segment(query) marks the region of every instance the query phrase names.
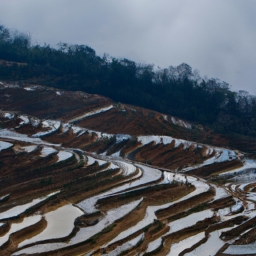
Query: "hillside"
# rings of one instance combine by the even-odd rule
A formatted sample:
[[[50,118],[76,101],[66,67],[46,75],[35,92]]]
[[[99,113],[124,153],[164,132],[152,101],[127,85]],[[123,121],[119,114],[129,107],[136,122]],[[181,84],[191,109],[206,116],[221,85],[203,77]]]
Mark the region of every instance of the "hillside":
[[[92,115],[74,121],[73,123],[83,127],[98,131],[115,134],[124,133],[132,135],[166,135],[182,139],[223,147],[235,148],[250,154],[253,156],[256,151],[256,139],[253,137],[229,133],[230,134],[219,134],[207,126],[200,125],[165,114],[132,105],[123,104],[119,102],[117,103],[110,99],[99,95],[90,94],[79,91],[75,92],[56,89],[54,88],[30,84],[21,85],[13,83],[2,83],[1,87],[0,102],[0,108],[4,111],[10,111],[19,112],[45,119],[58,119],[64,122],[68,122],[90,111],[111,107],[110,111],[105,111],[96,115]]]
[[[1,82],[0,89],[0,177],[1,183],[0,206],[0,254],[9,255],[115,255],[195,255],[255,255],[255,173],[256,163],[252,158],[255,144],[252,139],[249,146],[241,137],[234,140],[219,134],[208,128],[176,117],[136,106],[115,102],[108,98],[79,91],[72,92],[33,84],[24,85]],[[237,148],[229,145],[237,145],[242,148]],[[247,152],[241,151],[244,146]]]
[[[163,113],[167,115],[176,116],[183,119],[206,126],[218,133],[222,133],[226,136],[247,136],[256,137],[256,97],[245,91],[233,92],[229,84],[214,78],[201,77],[198,71],[192,69],[188,64],[184,63],[177,66],[171,66],[164,68],[156,68],[151,64],[142,64],[126,59],[117,59],[108,55],[98,56],[93,48],[83,45],[69,45],[65,43],[59,43],[55,48],[48,45],[31,44],[32,39],[27,35],[18,32],[14,32],[0,25],[0,80],[4,80],[10,83],[18,81],[20,85],[33,84],[39,84],[63,90],[82,91],[87,93],[104,95],[117,102],[139,106]]]

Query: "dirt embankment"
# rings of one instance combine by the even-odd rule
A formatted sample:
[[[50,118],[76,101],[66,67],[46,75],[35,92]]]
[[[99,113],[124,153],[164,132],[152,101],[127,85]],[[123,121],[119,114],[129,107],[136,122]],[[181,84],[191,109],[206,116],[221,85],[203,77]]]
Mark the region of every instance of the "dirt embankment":
[[[211,189],[206,192],[199,194],[188,199],[177,203],[165,209],[160,210],[156,212],[156,215],[159,220],[164,221],[165,219],[169,221],[174,216],[178,214],[188,210],[194,207],[203,203],[207,202],[212,199],[215,193],[213,189]]]

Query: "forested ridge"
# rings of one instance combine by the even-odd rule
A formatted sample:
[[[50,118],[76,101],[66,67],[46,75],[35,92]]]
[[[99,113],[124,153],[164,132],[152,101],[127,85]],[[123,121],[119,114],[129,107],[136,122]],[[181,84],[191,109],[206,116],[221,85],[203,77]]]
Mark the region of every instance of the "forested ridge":
[[[32,44],[29,36],[25,34],[11,31],[3,26],[0,26],[0,80],[15,81],[27,83],[36,83],[67,90],[77,90],[104,95],[116,101],[136,105],[179,117],[191,121],[206,125],[218,132],[227,133],[239,133],[245,135],[256,136],[256,97],[244,91],[232,92],[229,85],[216,79],[201,78],[197,71],[193,71],[191,67],[184,63],[176,67],[171,66],[165,69],[157,68],[152,65],[141,64],[127,59],[112,58],[106,54],[102,57],[98,56],[92,48],[84,45],[70,45],[60,42],[56,48],[46,45]]]

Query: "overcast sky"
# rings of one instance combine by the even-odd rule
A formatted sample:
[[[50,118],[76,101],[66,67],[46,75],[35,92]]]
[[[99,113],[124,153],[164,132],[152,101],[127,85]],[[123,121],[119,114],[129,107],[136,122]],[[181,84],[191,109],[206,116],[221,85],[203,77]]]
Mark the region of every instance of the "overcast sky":
[[[205,75],[223,80],[231,84],[233,90],[246,90],[256,95],[256,0],[0,0],[0,23],[9,28],[17,29],[23,32],[30,33],[35,41],[48,43],[54,46],[60,41],[72,44],[85,44],[96,50],[97,54],[109,53],[112,57],[124,57],[139,62],[153,64],[162,68],[172,65],[176,66],[184,62],[200,71],[201,76]]]

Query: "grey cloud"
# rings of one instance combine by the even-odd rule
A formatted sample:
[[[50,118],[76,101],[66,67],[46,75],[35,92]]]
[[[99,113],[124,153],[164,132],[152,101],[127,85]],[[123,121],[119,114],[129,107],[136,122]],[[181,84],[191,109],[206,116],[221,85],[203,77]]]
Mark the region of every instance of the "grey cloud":
[[[14,1],[0,0],[0,22],[8,27],[31,33],[33,38],[42,43],[46,42],[54,45],[61,41],[76,44],[86,44],[93,48],[100,54],[106,52],[115,57],[124,57],[144,63],[153,63],[157,66],[164,67],[171,65],[178,65],[184,61],[194,68],[199,69],[201,74],[210,77],[217,77],[231,84],[234,90],[245,89],[256,95],[256,88],[254,84],[256,77],[256,50],[255,46],[256,38],[256,19],[255,14],[256,4],[255,0],[213,0],[157,0],[107,0],[75,0],[18,0]]]

